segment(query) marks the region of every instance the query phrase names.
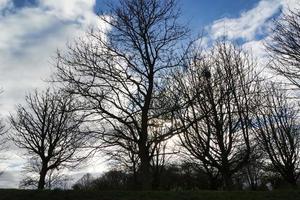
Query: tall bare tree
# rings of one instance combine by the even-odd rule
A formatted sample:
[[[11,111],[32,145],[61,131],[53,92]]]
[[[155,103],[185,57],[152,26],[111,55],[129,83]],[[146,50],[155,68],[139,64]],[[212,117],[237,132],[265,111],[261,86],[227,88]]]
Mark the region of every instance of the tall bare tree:
[[[137,146],[137,154],[140,160],[139,177],[143,189],[150,189],[152,180],[151,169],[151,160],[158,145],[172,136],[174,131],[168,129],[173,125],[169,117],[169,125],[161,132],[151,132],[152,127],[175,108],[162,97],[163,91],[167,89],[164,83],[169,71],[178,66],[178,62],[180,55],[181,43],[189,30],[178,23],[179,12],[176,6],[175,0],[121,0],[111,7],[110,12],[101,14],[99,19],[109,28],[92,30],[87,37],[69,48],[68,54],[58,55],[57,73],[56,80],[64,83],[68,91],[81,97],[85,100],[86,109],[90,110],[98,120],[99,124],[103,126],[105,130],[99,131],[99,138],[106,145],[128,148],[128,144],[133,144]]]
[[[284,179],[295,187],[300,174],[300,124],[298,123],[299,111],[296,104],[289,99],[286,93],[279,89],[281,87],[274,85],[270,86],[266,87],[265,92],[257,98],[258,106],[256,112],[256,119],[254,122],[254,126],[256,131],[256,135],[262,147],[267,154],[277,172],[279,172]]]
[[[181,77],[177,76],[176,85],[181,100],[187,102],[186,109],[180,110],[178,118],[183,126],[192,124],[184,130],[180,136],[181,144],[188,152],[195,159],[199,160],[210,177],[215,177],[219,172],[223,181],[223,187],[226,189],[232,189],[232,175],[244,167],[248,162],[250,157],[251,151],[250,137],[251,133],[251,113],[253,109],[252,101],[253,95],[256,92],[257,76],[254,70],[255,64],[247,54],[237,47],[229,43],[223,41],[218,43],[207,53],[195,52],[191,54],[187,61],[187,69],[183,72]]]
[[[300,10],[291,11],[291,9],[288,13],[284,13],[282,17],[274,21],[274,27],[272,30],[272,34],[270,38],[266,43],[267,49],[274,62],[270,65],[273,70],[287,78],[292,83],[296,86],[300,87],[300,30]]]
[[[82,159],[85,154],[79,153],[80,148],[82,147],[87,140],[86,135],[82,128],[82,123],[84,119],[84,115],[78,114],[75,110],[77,106],[77,101],[72,96],[64,94],[60,92],[51,92],[49,89],[44,92],[35,91],[35,92],[26,96],[26,106],[19,105],[15,116],[10,116],[10,121],[14,131],[10,135],[10,139],[20,148],[25,150],[30,158],[36,158],[36,167],[38,168],[39,174],[38,189],[44,189],[45,185],[45,177],[49,171],[61,168],[61,167],[74,166]]]

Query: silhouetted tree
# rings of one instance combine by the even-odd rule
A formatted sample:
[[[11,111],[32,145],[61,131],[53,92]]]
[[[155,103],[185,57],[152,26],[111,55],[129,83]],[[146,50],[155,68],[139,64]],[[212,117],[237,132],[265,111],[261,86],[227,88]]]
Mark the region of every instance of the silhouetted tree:
[[[227,189],[231,189],[233,184],[232,180],[232,176],[248,164],[251,153],[250,134],[251,136],[251,113],[253,110],[252,97],[256,92],[257,76],[254,70],[255,64],[247,54],[237,47],[229,43],[223,41],[217,43],[208,53],[192,52],[190,57],[187,58],[187,67],[182,74],[176,78],[176,86],[179,90],[178,95],[181,100],[186,102],[186,109],[182,109],[178,114],[178,118],[181,124],[186,127],[180,137],[181,144],[193,158],[200,161],[208,174],[213,178],[220,172],[223,182],[223,187]]]
[[[7,137],[6,139],[5,134],[6,132],[4,123],[1,119],[0,121],[0,150],[4,150],[6,146],[5,145],[7,141]]]
[[[90,173],[86,173],[88,174],[85,174],[71,187],[75,190],[89,190],[93,189],[94,185],[93,186],[93,181],[95,180]]]
[[[269,66],[279,74],[285,77],[295,85],[300,88],[300,50],[299,52],[300,46],[300,10],[291,11],[291,9],[288,13],[284,13],[282,17],[274,21],[274,26],[272,29],[272,34],[270,38],[266,43],[267,49],[274,62]]]
[[[49,171],[63,167],[73,166],[81,160],[85,154],[78,152],[87,140],[85,133],[82,128],[82,123],[84,119],[84,115],[78,114],[75,109],[77,108],[77,101],[72,96],[64,94],[60,92],[51,92],[49,89],[44,92],[35,91],[35,92],[26,96],[26,106],[18,105],[16,115],[9,118],[13,129],[9,139],[14,142],[16,146],[26,151],[29,157],[35,160],[36,167],[39,174],[38,189],[44,189],[45,185],[45,177]]]
[[[256,114],[256,119],[254,122],[254,126],[256,131],[256,135],[261,145],[271,161],[274,167],[282,176],[287,182],[294,186],[296,185],[300,172],[300,159],[299,155],[300,149],[300,125],[298,122],[298,117],[299,111],[296,104],[289,99],[286,93],[282,91],[278,85],[272,85],[265,88],[265,91],[257,98],[257,105],[262,105],[257,107]]]
[[[8,140],[7,135],[6,136],[7,130],[5,128],[5,124],[1,118],[0,121],[0,162],[4,160],[5,158],[6,157],[1,154],[1,153],[8,148],[7,144]],[[0,170],[0,177],[4,172],[4,170],[3,172],[1,168]],[[1,95],[2,91],[0,88],[0,93]]]
[[[23,169],[22,174],[23,178],[20,182],[19,184],[19,188],[24,189],[34,189],[38,188],[39,180],[40,179],[39,174],[41,167],[40,168],[41,163],[37,157],[35,158],[31,158],[29,161],[28,165]],[[45,186],[43,186],[47,189],[53,189],[58,188],[63,189],[67,189],[67,184],[69,180],[67,176],[63,174],[59,171],[55,169],[50,169],[46,175],[45,180]]]
[[[102,175],[100,178],[96,179],[94,183],[98,183],[97,184],[98,189],[105,190],[112,190],[116,189],[117,190],[124,189],[128,189],[128,186],[133,185],[129,183],[129,175],[126,173],[122,171],[116,170],[110,170]]]
[[[263,177],[265,173],[265,168],[267,157],[262,149],[257,145],[256,144],[254,148],[252,151],[248,164],[242,169],[237,173],[235,177],[240,181],[241,187],[246,186],[250,189],[253,190],[258,190],[262,184],[263,180]],[[251,144],[256,143],[255,139],[251,139]]]
[[[168,164],[164,165],[163,169],[160,176],[160,186],[155,189],[166,190],[186,190],[205,189],[209,189],[208,184],[208,178],[202,169],[198,168],[194,163],[185,163],[173,164]],[[112,169],[99,177],[94,179],[89,175],[85,175],[74,184],[72,188],[75,190],[130,190],[135,189],[133,182],[132,174],[122,170]]]
[[[136,143],[131,143],[133,142],[128,141],[127,148],[124,148],[119,146],[115,146],[111,148],[109,148],[105,150],[105,154],[109,156],[108,160],[110,161],[109,165],[113,166],[114,169],[118,169],[130,174],[132,174],[133,182],[132,181],[133,187],[133,188],[137,189],[139,184],[138,179],[138,172],[140,164],[140,160],[138,154],[138,148]]]
[[[6,129],[5,131],[5,126],[3,121],[1,118],[0,123],[0,150],[6,149],[5,148],[6,146],[5,145],[7,141],[7,138],[5,137]],[[0,94],[4,93],[2,92],[4,91],[0,89]]]
[[[109,13],[103,13],[100,17],[101,22],[106,25],[106,28],[92,30],[85,39],[78,41],[75,45],[71,46],[66,54],[58,54],[58,59],[56,79],[66,85],[66,90],[81,97],[85,100],[86,109],[90,110],[104,130],[99,130],[99,138],[105,146],[117,146],[125,150],[130,146],[136,148],[140,163],[138,171],[142,189],[150,189],[152,184],[151,161],[157,145],[173,136],[172,123],[172,118],[168,118],[170,126],[165,126],[162,132],[152,132],[151,128],[158,122],[162,123],[166,114],[171,112],[175,109],[171,104],[166,104],[166,99],[161,97],[166,87],[164,81],[168,76],[168,72],[177,66],[180,55],[181,42],[186,36],[188,29],[178,23],[179,12],[176,6],[175,0],[120,0],[117,4],[111,5]]]
[[[138,172],[140,164],[140,160],[137,153],[137,149],[136,144],[129,144],[127,149],[115,147],[106,150],[106,155],[109,155],[110,165],[115,169],[117,169],[132,175],[132,180],[129,184],[133,184],[131,188],[137,189],[140,183],[138,180]],[[153,176],[152,188],[157,190],[160,186],[161,174],[164,169],[166,163],[169,158],[176,153],[172,150],[167,150],[167,142],[159,144],[156,148],[152,157],[151,164],[151,173]]]
[[[160,143],[156,148],[155,153],[151,161],[152,172],[153,176],[153,181],[152,185],[153,189],[158,189],[164,186],[161,185],[161,176],[164,171],[169,160],[171,159],[172,155],[176,154],[176,152],[172,149],[169,147],[167,142],[163,142],[165,143]]]
[[[2,155],[1,157],[1,152],[5,150],[6,148],[7,150],[7,142],[8,140],[6,136],[7,130],[6,131],[4,123],[0,118],[0,161],[4,159],[5,159]]]

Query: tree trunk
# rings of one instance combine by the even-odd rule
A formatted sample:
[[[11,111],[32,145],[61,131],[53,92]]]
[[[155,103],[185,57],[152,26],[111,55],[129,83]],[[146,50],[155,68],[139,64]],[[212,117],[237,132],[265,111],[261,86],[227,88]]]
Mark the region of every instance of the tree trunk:
[[[45,165],[43,165],[42,170],[41,168],[40,175],[38,185],[38,189],[41,190],[43,190],[45,187],[45,180],[47,172],[47,166]]]
[[[155,169],[155,171],[153,173],[152,188],[154,190],[159,190],[160,186],[160,176],[159,169]]]
[[[138,178],[136,165],[137,164],[133,163],[133,189],[136,190],[138,189],[138,184],[139,186],[138,182]]]
[[[214,177],[209,177],[209,189],[212,190],[217,190],[218,188],[218,179]]]
[[[149,153],[149,148],[147,144],[148,138],[148,119],[149,121],[148,114],[149,110],[151,101],[152,99],[153,85],[154,75],[153,71],[154,67],[151,63],[150,61],[148,62],[149,66],[149,76],[148,78],[149,84],[146,96],[145,95],[144,106],[142,111],[141,122],[141,129],[139,145],[139,157],[141,161],[140,172],[141,180],[141,184],[142,190],[148,190],[152,189],[152,180],[151,167],[151,163],[150,165],[151,159]]]
[[[223,184],[224,190],[231,190],[233,189],[233,185],[232,176],[227,172],[225,172],[222,174],[223,178]]]
[[[286,180],[291,186],[291,188],[297,188],[297,181],[294,175],[293,174],[289,175],[286,179]]]
[[[149,157],[149,150],[147,147],[147,126],[144,126],[144,129],[142,133],[139,145],[139,156],[141,163],[139,171],[140,173],[140,184],[141,190],[148,190],[152,189],[152,181],[151,166],[150,164],[151,160]]]
[[[147,154],[147,151],[142,151],[141,154],[145,154],[140,156],[141,161],[140,172],[141,189],[144,190],[151,190],[152,188],[152,180],[151,167],[150,163],[149,154]]]

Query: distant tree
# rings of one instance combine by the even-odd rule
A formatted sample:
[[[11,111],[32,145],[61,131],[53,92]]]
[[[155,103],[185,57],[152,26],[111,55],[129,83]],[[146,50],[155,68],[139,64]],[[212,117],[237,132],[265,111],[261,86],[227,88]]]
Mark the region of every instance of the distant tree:
[[[300,44],[300,10],[294,10],[296,11],[289,10],[289,12],[285,13],[278,19],[274,21],[274,26],[272,29],[272,33],[269,40],[267,40],[266,45],[268,51],[270,55],[274,62],[269,66],[279,74],[284,76],[296,86],[300,88],[300,50],[299,52]]]
[[[4,123],[0,118],[0,158],[0,162],[5,159],[5,157],[1,155],[2,152],[6,149],[7,149],[7,144],[8,140],[6,136],[7,130],[6,131]],[[1,172],[2,172],[0,168],[0,175],[0,177],[2,173]]]
[[[39,172],[38,189],[44,189],[45,185],[45,179],[49,171],[70,166],[75,166],[86,154],[80,152],[80,148],[84,145],[87,140],[86,134],[82,128],[82,123],[84,120],[84,115],[80,115],[76,112],[77,102],[72,96],[63,94],[62,92],[51,92],[49,89],[44,92],[35,91],[35,92],[26,96],[26,106],[18,105],[16,115],[10,117],[10,120],[13,130],[9,138],[17,146],[27,152],[27,155],[35,161],[35,166]]]
[[[130,180],[130,175],[123,171],[117,170],[110,170],[102,175],[102,176],[96,179],[93,183],[95,185],[97,189],[102,190],[123,190],[130,189],[130,187],[132,184],[130,183],[131,179]]]
[[[186,109],[181,109],[177,116],[180,122],[185,128],[180,137],[181,144],[192,157],[201,162],[204,168],[211,178],[217,177],[219,172],[223,181],[224,189],[231,189],[233,185],[232,176],[248,164],[252,149],[250,144],[251,126],[251,120],[253,108],[252,100],[253,96],[256,92],[257,76],[254,70],[255,65],[250,56],[239,48],[229,43],[223,41],[218,43],[206,54],[199,52],[193,52],[187,59],[186,69],[174,81],[175,87],[178,88],[178,98],[186,102]]]
[[[195,163],[184,162],[176,164],[172,163],[173,164],[168,163],[165,165],[161,173],[160,187],[157,189],[166,190],[193,190],[206,189],[204,190],[210,189],[210,187],[208,177],[201,167],[200,169]]]
[[[132,174],[133,182],[132,181],[133,186],[136,190],[139,186],[138,173],[140,166],[140,159],[138,155],[138,145],[135,143],[131,141],[124,141],[124,144],[126,144],[126,146],[122,146],[114,145],[112,147],[108,148],[102,149],[102,153],[103,152],[108,156],[109,164],[113,169],[117,169],[121,171],[123,171],[127,173]],[[126,129],[123,130],[126,131]]]
[[[5,156],[1,155],[2,152],[8,148],[7,143],[8,142],[7,135],[6,136],[7,131],[5,127],[5,124],[1,118],[0,121],[0,162],[5,159]],[[1,171],[3,169],[0,169],[0,176],[5,172]],[[0,95],[2,92],[2,90],[0,90]]]
[[[270,159],[275,170],[289,183],[293,186],[296,186],[300,173],[300,136],[299,111],[297,104],[292,102],[284,91],[280,89],[280,86],[272,84],[271,86],[266,87],[264,92],[257,98],[257,105],[261,105],[256,108],[256,119],[254,122],[254,126],[256,131],[256,135],[262,147]]]
[[[5,136],[6,132],[4,123],[1,119],[0,122],[0,150],[4,150],[6,148],[7,138]]]
[[[258,190],[262,184],[263,180],[263,177],[265,173],[265,167],[267,158],[264,151],[257,146],[256,148],[254,148],[250,157],[249,162],[249,163],[235,175],[236,179],[240,180],[241,187],[243,187],[243,184],[246,184],[247,187],[252,190]],[[255,140],[250,141],[255,143]]]
[[[178,156],[179,151],[175,148],[174,140],[169,140],[171,141],[166,141],[162,143],[156,147],[154,155],[151,161],[151,170],[153,175],[153,179],[152,188],[155,189],[160,189],[164,187],[163,184],[163,180],[162,175],[166,169],[174,159],[178,159],[177,154]],[[157,131],[163,131],[159,129],[158,129]]]
[[[85,174],[71,187],[75,190],[89,190],[93,189],[94,185],[93,187],[93,181],[95,180],[91,174],[89,173]]]
[[[48,174],[48,180],[46,182],[46,188],[51,189],[62,189],[64,190],[69,189],[69,185],[68,183],[71,179],[71,178],[64,174],[59,172],[58,170],[51,170]]]
[[[159,187],[155,188],[161,190],[186,190],[205,189],[209,189],[208,184],[208,178],[204,172],[200,169],[195,166],[194,163],[180,163],[178,164],[168,164],[164,165],[163,169],[160,176],[161,180],[160,181]],[[103,174],[97,178],[91,178],[91,175],[86,174],[74,184],[72,188],[75,190],[131,190],[136,189],[133,184],[133,179],[132,174],[125,172],[127,171],[112,169]]]
[[[139,173],[140,185],[142,189],[150,189],[152,184],[151,161],[157,146],[174,135],[174,131],[171,126],[166,126],[163,132],[152,132],[151,129],[157,121],[164,122],[166,114],[171,113],[175,109],[162,95],[166,87],[164,83],[170,71],[179,66],[182,42],[186,37],[188,29],[180,24],[178,19],[179,15],[175,0],[120,0],[110,7],[110,12],[100,15],[100,20],[109,28],[92,30],[85,39],[77,41],[66,54],[58,54],[56,81],[60,81],[66,86],[66,90],[84,99],[86,107],[94,114],[94,119],[98,119],[98,125],[103,125],[103,130],[99,131],[99,138],[105,147],[110,146],[116,146],[125,150],[134,147],[140,163],[138,171]],[[169,117],[169,125],[172,125],[172,118]]]
[[[5,136],[6,131],[5,129],[5,125],[2,119],[0,121],[0,151],[6,148],[5,143],[6,145],[7,139]],[[0,89],[0,94],[4,93],[2,92],[4,91]]]

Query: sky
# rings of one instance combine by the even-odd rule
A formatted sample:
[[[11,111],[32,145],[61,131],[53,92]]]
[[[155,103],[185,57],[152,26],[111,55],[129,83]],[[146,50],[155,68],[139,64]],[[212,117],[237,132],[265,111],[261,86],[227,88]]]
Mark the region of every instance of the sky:
[[[85,32],[91,27],[103,27],[96,14],[107,9],[105,2],[117,2],[114,0],[0,0],[0,86],[3,91],[0,97],[0,104],[1,114],[3,118],[14,112],[16,105],[24,102],[24,95],[35,89],[44,89],[48,84],[49,77],[54,71],[54,60],[56,49],[63,50],[67,44],[79,37],[83,37]],[[182,15],[181,22],[188,25],[194,34],[203,33],[203,45],[208,45],[213,41],[224,36],[229,39],[237,42],[246,49],[252,52],[259,62],[263,62],[267,59],[262,42],[271,34],[272,19],[277,18],[288,9],[294,9],[298,7],[297,0],[178,0]],[[0,169],[5,171],[0,178],[0,188],[16,188],[22,176],[21,170],[26,160],[19,150],[13,147],[8,151],[4,152],[6,159],[0,161]],[[102,159],[96,157],[80,169],[68,171],[75,179],[87,172],[94,173],[101,173],[107,168]]]

